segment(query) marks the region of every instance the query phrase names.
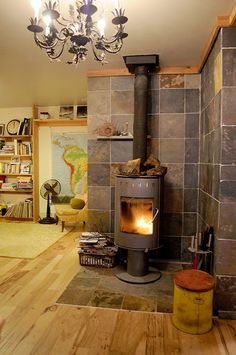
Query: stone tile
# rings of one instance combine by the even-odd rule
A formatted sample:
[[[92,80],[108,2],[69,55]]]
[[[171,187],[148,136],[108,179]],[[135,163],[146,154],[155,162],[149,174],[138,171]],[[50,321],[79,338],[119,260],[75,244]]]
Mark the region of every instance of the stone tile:
[[[212,100],[208,106],[207,106],[205,110],[204,121],[203,126],[204,124],[203,131],[205,135],[212,131],[213,129],[214,111],[214,100]]]
[[[236,156],[235,152],[236,142],[236,126],[229,127],[223,126],[222,129],[222,163],[225,164],[236,164]]]
[[[219,200],[220,180],[220,165],[215,165],[213,166],[213,170],[212,187],[212,193],[213,197],[214,197],[218,200]]]
[[[220,211],[219,224],[219,234],[220,238],[225,239],[232,239],[236,240],[236,217],[235,219],[236,213],[236,203],[221,203]]]
[[[199,136],[199,114],[186,114],[185,117],[185,138],[198,138]]]
[[[199,89],[189,89],[185,91],[185,98],[186,102],[185,107],[185,112],[188,113],[198,113],[199,111]]]
[[[105,115],[110,113],[110,92],[108,91],[89,91],[87,95],[88,114],[91,115]]]
[[[111,91],[111,114],[133,114],[134,112],[134,95],[133,91]]]
[[[160,112],[163,113],[184,113],[184,90],[182,89],[163,89],[161,90],[160,91]]]
[[[185,134],[185,123],[184,114],[161,114],[160,117],[160,138],[184,138]]]
[[[110,162],[110,142],[108,141],[88,140],[88,159],[89,163],[108,162]]]
[[[118,132],[122,132],[125,131],[127,126],[128,126],[128,132],[132,134],[133,136],[133,122],[134,118],[132,114],[125,114],[123,115],[111,115],[111,123],[116,127]]]
[[[109,186],[110,184],[110,165],[105,163],[99,164],[93,163],[89,163],[88,166],[88,186]]]
[[[236,274],[236,265],[235,261],[236,249],[236,240],[218,240],[216,246],[216,255],[215,259],[216,267],[216,274],[218,275],[222,275],[235,276]]]
[[[106,91],[110,90],[110,77],[91,77],[87,79],[88,87],[88,91],[95,91],[106,90]]]
[[[215,164],[219,164],[221,159],[221,128],[219,127],[212,132],[211,138],[212,136],[211,141],[212,142],[211,149],[213,156],[212,162]]]
[[[201,85],[201,75],[199,74],[186,74],[185,77],[185,88],[190,89],[200,89]]]
[[[166,313],[172,313],[173,311],[173,298],[172,296],[164,295],[162,296],[164,297],[160,297],[160,295],[158,292],[156,303],[156,310],[157,312]]]
[[[219,52],[214,61],[214,91],[215,95],[221,90],[222,86],[222,54],[223,53]]]
[[[236,48],[234,49],[224,49],[222,50],[223,70],[223,86],[236,86]]]
[[[161,240],[162,249],[161,247],[158,251],[159,259],[170,260],[180,260],[181,254],[181,238],[179,237],[174,237],[168,236],[170,237],[162,237]]]
[[[214,107],[213,124],[213,128],[217,128],[220,127],[221,123],[221,91],[215,96],[214,101]]]
[[[147,109],[147,113],[150,114],[158,114],[159,112],[159,90],[149,90],[148,93]]]
[[[221,168],[221,180],[225,180],[228,181],[232,180],[236,180],[236,166],[230,165],[222,165]]]
[[[218,310],[220,315],[221,315],[222,311],[228,311],[229,313],[234,312],[236,312],[236,277],[232,277],[222,276],[218,275],[216,279],[215,301],[215,305]],[[234,318],[229,317],[232,319]]]
[[[119,173],[119,169],[122,168],[123,164],[121,163],[112,163],[110,166],[110,184],[111,186],[115,186],[116,182],[116,180],[115,176]]]
[[[180,74],[162,74],[164,75],[160,75],[160,87],[163,88],[184,88],[184,75]]]
[[[90,289],[94,290],[98,285],[99,281],[99,276],[98,278],[96,274],[96,277],[80,277],[80,274],[77,274],[72,280],[69,285],[67,289],[70,288],[70,289],[74,289],[74,292],[77,292],[86,289]]]
[[[103,210],[109,210],[111,207],[111,191],[110,187],[106,186],[89,186],[88,189],[88,208],[90,209]]]
[[[186,236],[191,236],[196,234],[197,228],[197,213],[184,213],[183,218],[183,235]]]
[[[131,310],[149,312],[155,312],[156,310],[156,298],[154,297],[145,297],[130,295],[125,295],[121,309]]]
[[[198,187],[198,164],[185,164],[184,175],[184,187],[187,188],[191,188]]]
[[[126,162],[133,159],[133,142],[131,141],[112,141],[111,144],[111,162]]]
[[[110,122],[110,115],[106,114],[107,115],[101,114],[103,115],[97,114],[91,115],[90,113],[88,116],[88,132],[90,136],[90,138],[97,138],[98,133],[98,129],[105,123],[103,122]],[[88,109],[89,111],[89,108]]]
[[[188,249],[191,245],[191,237],[182,237],[181,240],[181,261],[186,262],[192,263],[192,254]]]
[[[148,135],[149,135],[153,138],[159,138],[159,115],[155,114],[156,115],[148,115],[147,119],[148,127]]]
[[[123,301],[123,296],[122,294],[113,292],[109,292],[105,290],[96,290],[93,295],[88,305],[94,307],[103,307],[107,308],[120,309]]]
[[[186,139],[185,142],[185,163],[198,163],[199,159],[199,140],[197,139]]]
[[[159,86],[160,76],[156,74],[152,74],[150,77],[150,90],[158,90],[159,88]]]
[[[166,163],[183,163],[184,161],[184,139],[160,139],[160,149],[161,155],[160,153],[161,162]]]
[[[181,236],[182,234],[182,225],[183,221],[182,220],[183,216],[182,213],[167,213],[163,214],[163,221],[162,225],[163,229],[163,234],[169,236]]]
[[[234,27],[230,27],[228,28],[223,28],[222,31],[222,47],[236,47],[236,28]]]
[[[184,189],[184,212],[197,212],[197,206],[198,194],[198,190],[196,189]]]
[[[127,90],[131,91],[134,90],[134,76],[130,76],[132,75],[128,76],[121,76],[111,77],[111,90],[123,90],[127,91]]]
[[[95,290],[96,289],[81,289],[67,288],[62,295],[57,301],[57,303],[69,304],[74,305],[80,305],[85,306],[89,305],[90,300]]]
[[[170,213],[181,212],[182,212],[183,206],[183,190],[181,189],[172,189],[166,188],[164,191],[164,196],[165,200],[164,207],[164,212]]]
[[[223,202],[231,202],[235,203],[236,201],[236,181],[220,181],[220,201]]]
[[[165,176],[165,186],[167,187],[171,187],[175,188],[180,187],[178,188],[183,188],[184,167],[184,165],[182,164],[165,164],[167,167],[167,173]]]
[[[225,125],[235,125],[236,109],[236,87],[230,87],[232,88],[227,87],[229,88],[223,88],[222,91],[222,124]]]
[[[88,230],[92,232],[109,233],[110,231],[110,216],[109,211],[102,211],[92,210],[88,210],[88,221],[87,226]]]
[[[200,167],[200,188],[206,192],[211,195],[212,193],[213,174],[213,166],[209,164],[201,164]]]

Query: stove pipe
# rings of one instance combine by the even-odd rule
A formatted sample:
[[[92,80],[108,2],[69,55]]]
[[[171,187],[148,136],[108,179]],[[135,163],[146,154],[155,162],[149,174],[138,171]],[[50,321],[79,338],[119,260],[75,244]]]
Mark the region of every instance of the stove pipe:
[[[149,73],[156,72],[157,68],[159,65],[159,55],[135,55],[133,56],[127,56],[123,57],[126,65],[130,73],[135,74],[134,87],[134,113],[133,136],[133,159],[141,158],[141,163],[145,163],[147,152],[147,115],[148,95],[149,77]]]

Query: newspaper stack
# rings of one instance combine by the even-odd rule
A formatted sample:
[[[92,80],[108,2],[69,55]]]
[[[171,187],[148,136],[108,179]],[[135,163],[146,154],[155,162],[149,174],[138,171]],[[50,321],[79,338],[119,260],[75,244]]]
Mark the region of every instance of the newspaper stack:
[[[78,239],[78,253],[82,253],[96,255],[100,255],[115,256],[117,252],[118,248],[114,244],[114,242],[110,240],[109,236],[95,232],[83,232],[81,235],[80,239]]]

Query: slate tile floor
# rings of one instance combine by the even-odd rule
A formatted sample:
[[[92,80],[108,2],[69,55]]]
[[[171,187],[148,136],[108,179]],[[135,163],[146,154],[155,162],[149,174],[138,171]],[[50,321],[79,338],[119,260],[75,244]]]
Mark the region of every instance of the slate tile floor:
[[[117,272],[123,271],[122,265],[111,269],[98,268],[90,266],[81,268],[79,272],[72,280],[57,301],[58,304],[66,304],[80,306],[100,307],[105,308],[130,310],[152,312],[158,312],[171,313],[173,306],[173,294],[174,284],[173,280],[176,272],[184,268],[181,264],[168,263],[170,264],[159,264],[157,269],[161,271],[161,278],[153,283],[145,284],[131,284],[120,280],[115,276]]]

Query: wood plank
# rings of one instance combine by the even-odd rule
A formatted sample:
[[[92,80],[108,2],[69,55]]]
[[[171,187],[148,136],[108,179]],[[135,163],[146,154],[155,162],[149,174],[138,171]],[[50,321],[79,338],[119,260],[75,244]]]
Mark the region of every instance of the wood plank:
[[[57,126],[87,126],[87,119],[55,119],[51,118],[46,120],[35,119],[34,121],[35,127],[40,126],[46,126],[50,127]]]
[[[201,335],[193,335],[184,333],[173,327],[171,314],[164,314],[95,308],[58,305],[54,303],[80,267],[76,250],[75,239],[81,230],[74,230],[68,234],[39,256],[32,260],[18,260],[7,258],[0,258],[0,303],[1,313],[6,319],[0,344],[0,354],[13,354],[19,355],[38,354],[64,355],[71,354],[139,354],[158,355],[174,354],[189,355],[228,354],[232,355],[236,353],[236,321],[214,320],[214,327],[209,333]]]

